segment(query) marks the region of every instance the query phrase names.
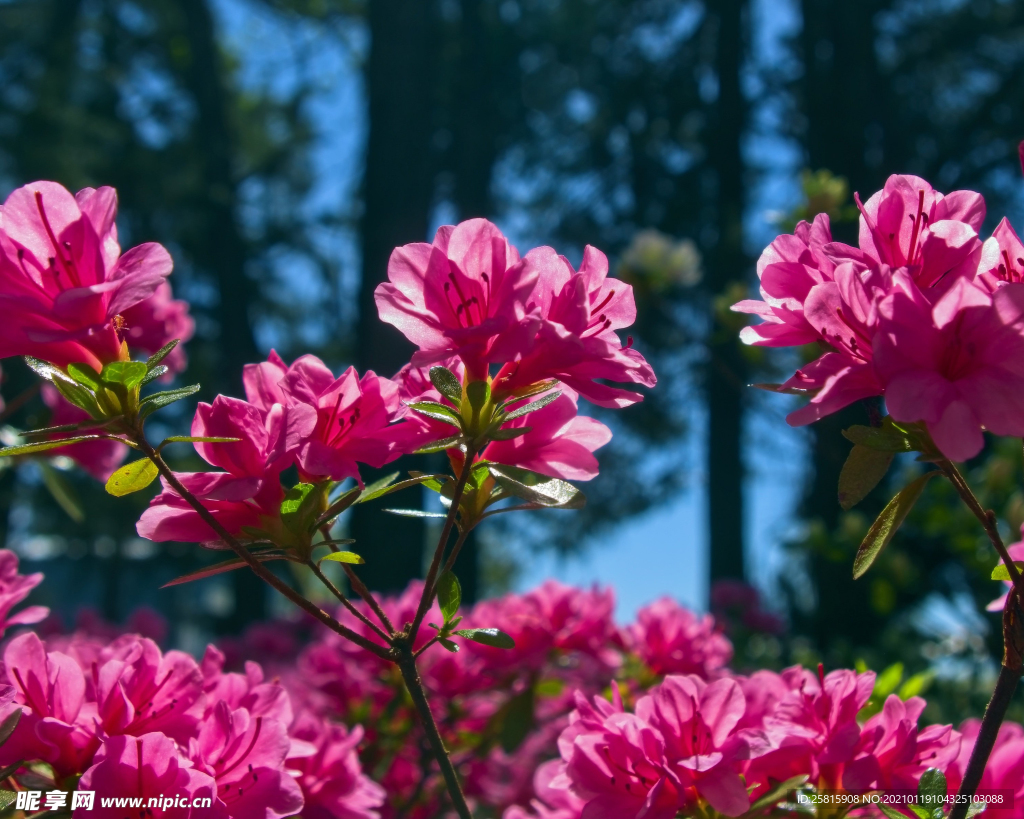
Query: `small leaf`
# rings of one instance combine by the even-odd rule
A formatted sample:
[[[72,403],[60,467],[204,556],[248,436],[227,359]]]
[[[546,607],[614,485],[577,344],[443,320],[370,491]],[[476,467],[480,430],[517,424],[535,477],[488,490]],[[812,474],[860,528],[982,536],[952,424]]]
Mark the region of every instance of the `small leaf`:
[[[165,584],[160,588],[168,588],[241,568],[247,566],[246,562],[240,558],[236,557],[212,565],[181,576]],[[253,554],[261,563],[285,559],[285,555],[278,553],[269,554],[265,553]]]
[[[782,394],[806,395],[810,391],[806,389],[796,388],[789,388],[785,387],[781,384],[769,383],[751,383],[750,387]]]
[[[21,456],[54,449],[85,441],[105,439],[111,436],[87,435],[38,442],[2,448],[0,452],[0,457]]]
[[[164,375],[169,371],[169,368],[163,365],[159,365],[149,370],[149,371],[140,383],[140,387],[152,382],[153,381],[158,379]]]
[[[303,482],[295,485],[288,490],[280,506],[280,517],[285,526],[291,531],[302,536],[309,533],[319,513],[318,504],[323,501],[319,487],[315,484]]]
[[[6,743],[13,733],[19,722],[23,711],[19,708],[13,712],[0,723],[0,746]]]
[[[880,700],[883,700],[896,691],[903,677],[904,667],[902,663],[897,662],[891,665],[878,675],[875,685],[873,689],[872,696]]]
[[[919,803],[934,809],[944,804],[947,796],[947,781],[943,772],[936,768],[928,768],[920,777],[917,791]]]
[[[241,441],[243,439],[232,437],[200,436],[170,436],[162,441],[159,445],[158,450],[171,443],[229,443]]]
[[[967,819],[971,819],[985,811],[988,803],[984,801],[972,801],[972,802],[967,811],[966,816]]]
[[[499,429],[489,433],[488,437],[492,440],[498,441],[509,440],[522,436],[532,431],[532,427],[515,427],[513,428]]]
[[[346,510],[359,499],[360,491],[360,487],[356,486],[351,489],[341,494],[316,521],[315,525],[317,528],[331,521]]]
[[[458,645],[449,639],[443,638],[438,639],[439,644],[447,650],[452,653],[456,653],[461,649]]]
[[[55,469],[48,461],[43,460],[39,462],[44,484],[63,511],[76,523],[82,523],[86,517],[76,493],[72,485],[59,470]]]
[[[855,444],[845,462],[840,475],[838,496],[841,507],[847,511],[866,497],[885,476],[895,455],[890,451],[883,451]]]
[[[891,422],[879,427],[856,425],[842,431],[843,436],[856,445],[891,453],[914,451],[913,445],[904,433],[894,427]]]
[[[436,402],[428,401],[422,401],[410,404],[409,408],[421,415],[425,416],[437,421],[452,425],[461,430],[462,426],[461,418],[454,410],[447,406]]]
[[[165,345],[147,359],[146,364],[151,371],[180,343],[180,339],[174,339]]]
[[[511,649],[515,647],[514,639],[506,633],[496,628],[471,628],[454,631],[453,633],[472,641],[488,646],[505,649]]]
[[[40,377],[48,381],[53,382],[58,380],[69,381],[70,379],[66,373],[53,365],[39,359],[29,356],[24,356],[24,360],[29,367]]]
[[[101,411],[95,396],[90,390],[70,380],[54,379],[53,383],[64,398],[74,405],[84,410],[94,418],[104,415]]]
[[[1011,579],[1008,568],[1004,563],[1000,563],[992,570],[991,577],[992,580],[1007,581],[1011,581]],[[1014,561],[1015,565],[1020,572],[1024,573],[1024,562],[1018,561]]]
[[[319,562],[328,561],[351,564],[364,564],[365,560],[359,555],[353,552],[347,551],[339,551],[337,552],[332,552],[324,556]]]
[[[439,392],[457,406],[461,403],[462,397],[462,386],[458,378],[453,372],[442,366],[435,366],[430,369],[429,374],[430,381]]]
[[[472,381],[466,385],[466,393],[470,406],[478,411],[490,401],[491,393],[490,384],[486,381]]]
[[[396,471],[387,475],[363,488],[360,494],[360,500],[372,499],[395,482],[401,473]]]
[[[73,363],[67,366],[68,375],[76,382],[86,387],[91,391],[95,392],[102,388],[102,380],[100,374],[88,364],[84,363]]]
[[[908,819],[905,815],[884,803],[878,803],[877,805],[882,811],[888,819]]]
[[[171,390],[155,393],[143,399],[140,403],[140,415],[143,419],[157,410],[195,394],[201,389],[199,383]]]
[[[938,470],[931,470],[918,477],[897,494],[887,505],[872,525],[860,546],[854,561],[853,576],[856,580],[865,574],[884,548],[890,541],[913,507],[923,490],[926,483],[935,475],[939,474]]]
[[[582,492],[570,483],[521,468],[499,464],[488,464],[489,471],[501,487],[510,494],[523,500],[549,507],[555,507],[567,509],[583,508],[586,499]]]
[[[921,695],[930,685],[934,679],[935,673],[929,670],[914,675],[909,678],[899,687],[898,694],[901,700],[905,701],[913,697]]]
[[[537,400],[527,404],[510,412],[505,416],[504,420],[510,420],[521,417],[527,414],[538,410],[546,406],[556,400],[562,393],[558,390],[548,393]]]
[[[780,801],[790,792],[804,785],[809,779],[809,775],[799,775],[786,780],[777,784],[751,805],[748,813],[753,814],[758,813]]]
[[[416,450],[415,454],[428,454],[445,450],[458,446],[464,440],[464,436],[460,434],[439,440],[424,446]]]
[[[116,497],[122,497],[146,488],[155,480],[159,473],[157,466],[148,458],[143,458],[124,465],[114,472],[106,482],[106,491]]]
[[[5,810],[15,803],[17,798],[17,792],[4,789],[0,789],[0,810]]]
[[[439,606],[444,617],[445,623],[449,623],[458,611],[461,601],[461,586],[456,576],[450,571],[446,571],[437,579],[437,598]]]
[[[435,518],[442,519],[447,517],[446,513],[435,512],[431,512],[423,510],[413,509],[399,509],[387,508],[382,510],[383,512],[397,516],[417,518]]]
[[[423,484],[436,479],[447,479],[446,475],[419,475],[411,478],[384,486],[371,492],[365,490],[356,502],[361,503],[368,502],[404,489]]]
[[[127,361],[115,361],[105,365],[100,376],[103,383],[115,386],[122,386],[128,390],[138,386],[148,373],[148,368],[145,362]]]

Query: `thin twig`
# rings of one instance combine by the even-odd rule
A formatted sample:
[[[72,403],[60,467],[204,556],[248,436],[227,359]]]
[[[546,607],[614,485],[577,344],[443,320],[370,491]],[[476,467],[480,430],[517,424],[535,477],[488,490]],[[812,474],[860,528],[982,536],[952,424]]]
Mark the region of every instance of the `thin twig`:
[[[349,580],[352,590],[357,593],[376,615],[387,631],[388,635],[394,635],[396,631],[392,623],[374,596],[353,570],[351,565],[343,563],[343,567]],[[319,529],[325,540],[330,541],[329,528],[326,524]],[[332,551],[337,551],[336,545],[328,544]]]
[[[315,561],[309,559],[306,564],[325,587],[327,587],[349,612],[386,642],[390,643],[388,635],[359,610],[335,585],[323,572]]]
[[[255,574],[296,605],[335,632],[383,659],[391,659],[391,652],[338,622],[326,612],[307,600],[263,566],[261,562],[233,536],[227,531],[195,496],[185,488],[160,455],[149,443],[141,432],[135,432],[132,437],[141,450],[157,467],[160,473],[171,487],[196,511],[203,520],[250,568]]]

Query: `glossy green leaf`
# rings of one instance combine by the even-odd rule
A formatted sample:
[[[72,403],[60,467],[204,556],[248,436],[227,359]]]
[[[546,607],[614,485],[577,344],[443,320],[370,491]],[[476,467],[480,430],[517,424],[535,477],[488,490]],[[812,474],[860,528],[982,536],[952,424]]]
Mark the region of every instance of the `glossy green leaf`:
[[[149,370],[149,371],[140,383],[140,387],[152,382],[153,381],[158,379],[169,372],[169,368],[163,365],[159,365]]]
[[[445,571],[437,580],[437,599],[446,624],[450,622],[457,612],[461,603],[461,586],[456,576],[450,571]]]
[[[461,417],[451,408],[446,405],[430,401],[420,401],[408,405],[409,408],[421,415],[456,427],[462,429]]]
[[[315,524],[317,528],[333,520],[359,500],[361,488],[357,486],[348,490],[340,495],[317,520]]]
[[[947,794],[947,781],[943,772],[936,768],[928,768],[920,777],[917,791],[919,801],[922,805],[932,809],[944,805]]]
[[[162,347],[147,359],[146,364],[149,369],[153,369],[180,343],[180,339],[174,339]]]
[[[6,743],[13,733],[19,722],[23,711],[19,708],[6,717],[0,724],[0,746]]]
[[[155,393],[144,398],[140,403],[140,416],[145,418],[153,412],[197,393],[200,389],[199,383],[171,390]]]
[[[190,582],[248,566],[241,558],[235,557],[189,573],[181,576],[165,584],[160,588],[166,588]],[[262,563],[286,559],[285,555],[278,553],[263,553],[257,554],[253,553],[255,557]]]
[[[570,483],[521,468],[493,463],[488,465],[489,471],[501,487],[509,494],[532,503],[536,503],[543,506],[570,509],[583,508],[586,500],[582,492]]]
[[[456,653],[461,649],[458,645],[449,639],[443,638],[438,638],[438,643],[448,651],[452,653]]]
[[[428,454],[445,450],[458,446],[464,440],[464,436],[460,434],[435,441],[416,450],[416,454]]]
[[[810,390],[798,388],[789,388],[785,387],[781,384],[773,383],[765,383],[753,383],[749,385],[750,387],[782,394],[806,395]]]
[[[442,519],[447,517],[446,513],[428,511],[416,509],[404,509],[386,508],[381,511],[386,513],[402,517],[423,518],[433,518]]]
[[[476,410],[480,410],[483,407],[490,401],[491,393],[490,384],[486,381],[472,381],[466,385],[466,395],[470,405]]]
[[[510,412],[506,415],[504,420],[510,420],[521,417],[535,411],[541,409],[554,401],[562,394],[558,389],[544,395],[535,401],[531,402]]]
[[[148,368],[145,362],[127,361],[115,361],[105,365],[100,376],[103,383],[114,386],[122,386],[128,390],[138,386],[148,373]]]
[[[498,441],[505,440],[511,440],[526,434],[533,430],[531,427],[513,427],[515,428],[499,429],[495,430],[489,434],[490,439]]]
[[[359,555],[353,552],[347,551],[332,552],[324,556],[319,562],[329,561],[350,564],[364,564],[365,560]]]
[[[366,486],[359,495],[360,499],[372,499],[376,497],[394,483],[401,474],[397,471],[388,474],[380,479]]]
[[[809,775],[798,775],[777,784],[771,788],[755,802],[751,804],[748,814],[758,814],[780,801],[791,792],[803,786],[809,779]]]
[[[972,801],[971,805],[968,808],[966,815],[966,819],[972,819],[985,811],[988,803],[984,801]]]
[[[15,803],[17,798],[17,792],[4,789],[0,789],[0,810],[5,810]]]
[[[7,447],[0,449],[0,457],[9,457],[33,454],[58,448],[85,441],[104,439],[110,436],[86,435],[37,442]]]
[[[439,392],[450,401],[457,406],[461,404],[462,396],[462,386],[458,378],[453,372],[442,366],[435,366],[430,369],[429,374],[430,381]]]
[[[927,482],[940,472],[934,469],[918,477],[897,494],[887,505],[872,525],[860,546],[854,560],[853,576],[856,580],[865,574],[894,535],[909,513],[920,496]]]
[[[482,644],[493,647],[505,649],[511,649],[515,647],[514,639],[506,633],[496,628],[470,628],[455,631],[453,633],[469,640]]]
[[[39,465],[45,486],[58,504],[71,520],[77,523],[82,523],[85,519],[85,512],[74,488],[61,471],[56,469],[47,460],[40,460]]]
[[[31,356],[24,356],[25,363],[40,377],[48,381],[53,382],[57,380],[70,380],[66,373],[49,363],[35,358]]]
[[[232,437],[202,436],[170,436],[162,441],[158,448],[161,449],[165,446],[172,443],[232,443],[241,441],[243,439]]]
[[[893,452],[880,450],[854,444],[845,462],[839,478],[838,489],[839,503],[844,510],[848,510],[865,498],[886,475],[894,457]]]
[[[991,577],[992,580],[1005,581],[1010,581],[1011,579],[1008,568],[1004,563],[1000,563],[992,570]],[[1024,573],[1024,562],[1018,561],[1013,561],[1019,572]]]
[[[53,383],[64,398],[74,405],[84,410],[95,418],[106,414],[101,411],[96,398],[90,390],[75,382],[63,379],[54,379]]]
[[[116,497],[121,497],[145,489],[157,478],[159,471],[156,465],[148,458],[142,458],[124,465],[114,472],[107,481],[105,487],[107,492]]]
[[[76,382],[84,386],[94,392],[102,388],[102,381],[100,373],[96,372],[91,366],[85,363],[75,363],[68,365],[67,370],[69,376]]]
[[[895,428],[887,417],[886,423],[879,427],[875,427],[859,425],[852,426],[842,432],[843,436],[856,445],[880,451],[892,453],[913,451],[914,447],[912,443],[903,432]]]
[[[394,483],[389,484],[373,490],[369,487],[359,496],[357,503],[363,503],[368,502],[404,489],[423,484],[439,478],[445,478],[448,476],[424,475],[417,475],[408,479]]]
[[[322,500],[320,494],[322,490],[316,484],[306,483],[300,483],[288,489],[280,507],[280,517],[285,526],[291,531],[297,534],[307,534],[311,531],[318,514],[318,505]]]
[[[884,803],[880,803],[877,805],[888,819],[908,819],[905,815],[901,813],[897,810]]]

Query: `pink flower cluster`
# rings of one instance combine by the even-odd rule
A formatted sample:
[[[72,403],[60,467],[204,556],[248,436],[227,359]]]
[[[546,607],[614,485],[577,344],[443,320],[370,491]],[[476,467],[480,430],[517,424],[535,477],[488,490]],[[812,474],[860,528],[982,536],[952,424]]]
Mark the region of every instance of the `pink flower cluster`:
[[[44,763],[54,790],[65,789],[81,775],[77,789],[95,791],[98,799],[108,796],[145,798],[179,794],[193,798],[210,797],[212,809],[170,809],[172,814],[264,819],[297,815],[375,819],[385,794],[362,773],[356,750],[363,733],[305,710],[295,713],[290,696],[279,681],[266,681],[258,664],[247,662],[244,673],[224,673],[222,654],[211,645],[200,663],[180,651],[161,652],[153,641],[130,633],[111,640],[83,632],[45,642],[31,631],[12,638],[3,649],[3,688],[0,718],[20,709],[21,717],[13,734],[0,748],[0,765]],[[40,576],[18,577],[14,555],[3,549],[0,558],[6,568],[0,586],[7,607],[25,596]],[[6,620],[6,625],[39,621],[46,611],[33,606]],[[89,814],[123,819],[124,808],[103,808],[99,802]],[[35,778],[46,775],[34,764]]]
[[[781,388],[812,394],[809,404],[788,416],[793,425],[807,424],[863,398],[883,395],[889,413],[896,422],[923,424],[942,453],[955,461],[975,456],[983,446],[982,430],[1018,438],[1024,434],[1024,306],[1024,248],[1006,218],[984,243],[978,234],[986,214],[981,194],[960,190],[943,196],[920,177],[894,175],[865,204],[856,199],[861,212],[858,248],[832,241],[828,216],[820,213],[811,224],[801,222],[793,235],[780,236],[764,251],[757,265],[762,300],[739,301],[732,309],[762,317],[763,323],[744,328],[740,336],[749,344],[772,346],[821,345],[822,354],[793,375]]]

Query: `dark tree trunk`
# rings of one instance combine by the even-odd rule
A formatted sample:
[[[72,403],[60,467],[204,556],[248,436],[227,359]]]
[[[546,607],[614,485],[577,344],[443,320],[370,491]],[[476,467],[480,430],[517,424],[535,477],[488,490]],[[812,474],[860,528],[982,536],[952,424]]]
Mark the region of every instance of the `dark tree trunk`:
[[[710,579],[744,578],[744,466],[741,447],[743,434],[743,396],[746,386],[746,369],[734,329],[716,318],[709,343],[706,383],[709,424],[708,451],[708,507],[710,542]],[[740,74],[746,51],[746,0],[721,0],[714,4],[717,35],[715,64],[719,85],[710,155],[717,182],[716,223],[717,241],[710,256],[709,284],[713,298],[723,295],[746,275],[748,262],[743,250],[744,175],[741,142],[746,125],[747,107],[740,84]]]
[[[198,116],[198,143],[202,146],[206,186],[203,199],[198,205],[203,210],[206,232],[202,245],[209,255],[198,262],[211,270],[217,283],[219,299],[216,315],[219,326],[216,388],[220,392],[239,394],[243,365],[260,359],[252,329],[253,283],[246,274],[247,248],[237,220],[237,183],[233,167],[235,152],[230,122],[223,62],[207,0],[181,0],[180,7],[191,52],[185,79],[195,100]],[[227,627],[238,632],[250,623],[266,617],[266,588],[252,572],[233,572],[235,601],[234,612]]]
[[[371,47],[366,76],[369,116],[369,130],[363,190],[365,208],[362,221],[362,277],[359,295],[359,319],[356,352],[359,369],[371,369],[391,377],[409,358],[412,348],[395,328],[379,321],[373,295],[377,284],[386,279],[389,255],[395,246],[427,239],[429,212],[433,195],[433,176],[430,149],[433,126],[433,48],[431,4],[420,0],[376,0],[368,5]],[[420,520],[382,515],[379,508],[355,507],[351,526],[352,536],[360,543],[367,561],[359,572],[370,587],[382,591],[399,590],[423,572],[424,527]]]

